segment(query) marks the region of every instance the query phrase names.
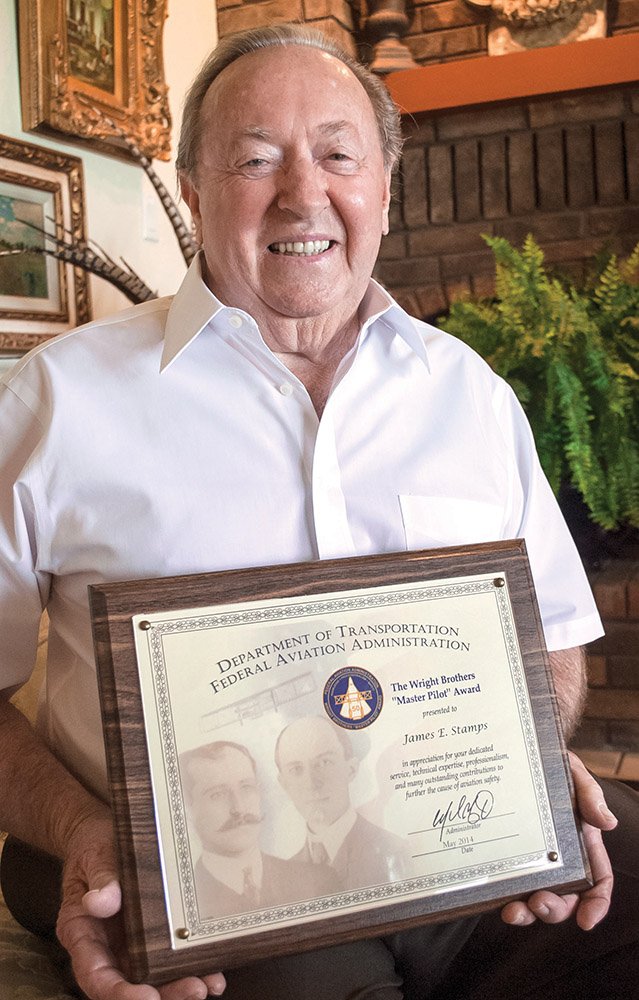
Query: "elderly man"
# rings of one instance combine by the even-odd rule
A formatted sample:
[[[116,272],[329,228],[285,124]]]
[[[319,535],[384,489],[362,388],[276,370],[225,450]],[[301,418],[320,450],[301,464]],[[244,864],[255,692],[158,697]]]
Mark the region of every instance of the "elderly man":
[[[349,890],[401,879],[410,875],[410,855],[403,839],[372,823],[356,812],[351,803],[350,786],[357,772],[359,762],[353,753],[348,733],[336,726],[325,717],[303,717],[286,726],[278,738],[275,750],[279,781],[306,822],[307,834],[304,846],[293,858],[299,862],[312,863],[320,868],[328,864],[337,874],[341,888]]]
[[[200,916],[204,919],[217,918],[316,897],[336,891],[338,884],[334,875],[327,866],[317,866],[297,860],[284,860],[262,852],[259,843],[262,820],[262,809],[255,762],[245,746],[228,741],[216,741],[180,755],[180,770],[187,808],[203,849],[194,870],[195,888]]]
[[[87,583],[387,551],[522,535],[527,539],[565,729],[569,735],[580,713],[584,672],[578,646],[599,634],[598,617],[574,549],[537,462],[529,430],[511,391],[464,345],[408,317],[370,277],[389,209],[391,172],[399,152],[397,117],[382,85],[322,41],[298,28],[267,29],[223,42],[200,73],[187,100],[179,157],[182,187],[203,249],[175,298],[146,304],[52,341],[17,366],[3,388],[0,415],[4,462],[0,508],[2,682],[8,693],[29,676],[42,606],[50,617],[48,676],[36,736],[9,704],[3,706],[0,825],[15,837],[3,862],[3,883],[17,910],[37,909],[31,925],[42,928],[57,905],[57,858],[64,864],[57,934],[71,956],[75,978],[91,1000],[184,1000],[223,992],[226,980],[216,969],[156,989],[125,983],[112,953],[120,902],[109,815],[86,594]],[[616,826],[599,786],[575,763],[574,773],[596,885],[579,897],[540,892],[492,917],[472,918],[228,971],[229,1000],[298,1000],[504,998],[515,988],[527,998],[630,996],[637,985],[636,863],[615,830],[606,839],[620,874],[609,915],[612,874],[600,831]],[[610,785],[609,805],[623,809],[622,792]],[[27,876],[40,891],[24,892]]]

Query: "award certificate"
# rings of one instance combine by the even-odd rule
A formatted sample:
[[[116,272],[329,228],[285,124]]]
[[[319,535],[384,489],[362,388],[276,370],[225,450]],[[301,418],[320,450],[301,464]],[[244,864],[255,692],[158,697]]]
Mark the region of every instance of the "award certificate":
[[[570,802],[570,784],[529,570],[522,541],[444,550],[95,587],[92,595],[111,781],[122,858],[125,895],[134,974],[157,981],[199,969],[205,971],[273,953],[299,950],[494,906],[542,887],[585,886],[588,873]],[[112,641],[125,625],[125,668],[117,663],[123,644]],[[127,612],[109,613],[108,603],[124,599]],[[145,919],[146,889],[155,915]]]

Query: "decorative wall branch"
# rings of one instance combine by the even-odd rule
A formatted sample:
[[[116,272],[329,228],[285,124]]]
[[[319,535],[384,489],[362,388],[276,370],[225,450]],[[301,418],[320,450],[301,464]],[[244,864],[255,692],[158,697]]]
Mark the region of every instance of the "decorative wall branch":
[[[0,257],[31,253],[44,254],[64,263],[71,264],[104,279],[113,285],[135,304],[157,298],[157,293],[151,290],[130,266],[122,259],[123,268],[119,265],[95,244],[91,245],[85,241],[69,242],[69,231],[65,231],[64,237],[58,237],[21,219],[23,226],[41,233],[45,242],[43,246],[19,245],[7,250],[0,250]],[[47,246],[46,241],[50,242],[53,246]]]
[[[130,136],[111,119],[107,115],[101,114],[101,127],[109,129],[123,141],[133,158],[142,167],[154,188],[171,223],[187,266],[190,264],[199,247],[169,192],[164,184],[154,169],[150,160]]]

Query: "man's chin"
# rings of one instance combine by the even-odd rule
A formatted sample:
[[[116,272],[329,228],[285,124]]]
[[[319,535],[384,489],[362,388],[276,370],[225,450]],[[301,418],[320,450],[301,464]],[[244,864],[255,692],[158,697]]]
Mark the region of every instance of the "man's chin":
[[[308,821],[307,822],[310,829],[314,832],[318,832],[322,829],[332,824],[331,821],[327,814],[325,809],[318,807],[310,812]]]

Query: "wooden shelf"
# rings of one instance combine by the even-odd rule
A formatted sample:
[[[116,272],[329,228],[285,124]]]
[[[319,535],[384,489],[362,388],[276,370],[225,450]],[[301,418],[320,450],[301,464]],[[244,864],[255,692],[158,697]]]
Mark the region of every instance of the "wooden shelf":
[[[499,56],[485,56],[429,65],[388,74],[385,79],[391,94],[403,114],[465,107],[486,103],[638,81],[639,74],[639,32],[628,34],[574,43],[569,46],[559,45]]]

